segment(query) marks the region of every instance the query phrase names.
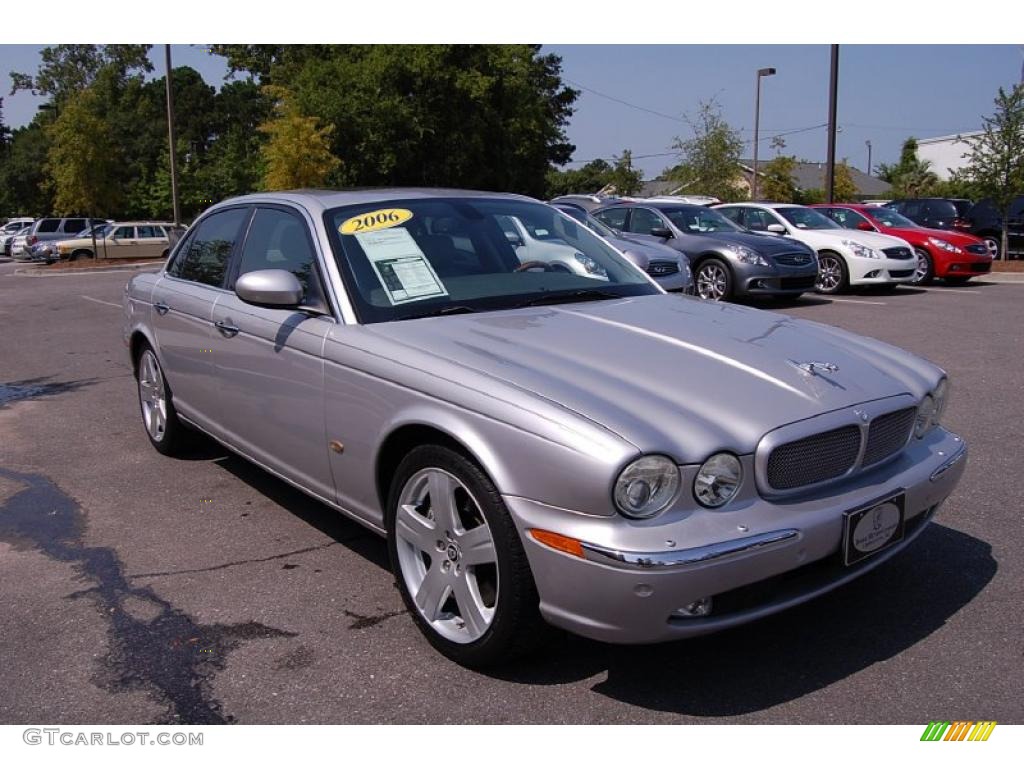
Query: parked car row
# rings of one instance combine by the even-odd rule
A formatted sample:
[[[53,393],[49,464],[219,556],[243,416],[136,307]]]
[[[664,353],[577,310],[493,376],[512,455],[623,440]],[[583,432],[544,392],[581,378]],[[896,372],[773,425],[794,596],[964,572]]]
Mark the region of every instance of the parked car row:
[[[104,259],[167,258],[170,243],[169,230],[173,225],[167,222],[137,221],[116,222],[78,217],[48,217],[39,219],[21,218],[13,220],[0,229],[0,242],[5,254],[18,261],[33,261],[51,263],[56,261],[98,257]]]
[[[698,292],[710,296],[813,289],[818,271],[816,248],[788,235],[803,222],[838,255],[837,241],[867,239],[878,253],[887,235],[826,227],[812,209],[750,206],[780,218],[771,234],[752,232],[713,209],[680,203],[617,202],[593,213],[627,243],[613,248],[582,220],[518,195],[428,189],[270,192],[225,200],[199,216],[162,269],[132,276],[124,294],[124,342],[137,381],[141,423],[155,451],[172,456],[187,451],[188,430],[198,430],[385,538],[397,587],[413,621],[435,648],[463,665],[501,664],[543,642],[549,624],[605,642],[650,643],[695,636],[743,624],[805,602],[858,577],[911,546],[958,484],[968,452],[963,440],[941,426],[950,386],[944,370],[908,352],[822,324],[737,306],[666,295],[619,250],[641,244],[696,264]],[[877,269],[914,261],[878,255]]]
[[[989,198],[975,203],[965,199],[929,198],[914,198],[886,202],[886,207],[890,208],[920,226],[932,229],[952,230],[982,238],[987,247],[988,253],[995,259],[1000,258],[1001,240],[1004,223],[1002,213]],[[1008,238],[1008,257],[1024,257],[1024,196],[1019,196],[1011,203],[1006,224]]]

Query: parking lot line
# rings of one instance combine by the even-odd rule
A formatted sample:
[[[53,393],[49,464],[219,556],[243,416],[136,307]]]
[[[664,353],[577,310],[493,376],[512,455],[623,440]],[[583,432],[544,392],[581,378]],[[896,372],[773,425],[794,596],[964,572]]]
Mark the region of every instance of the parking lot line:
[[[983,291],[965,289],[955,288],[931,287],[922,289],[928,292],[964,294],[978,294]]]
[[[829,297],[828,301],[836,302],[849,303],[873,305],[878,305],[882,306],[886,305],[886,302],[872,301],[852,299],[833,298]]]
[[[116,303],[94,298],[89,296],[84,295],[80,295],[81,298],[97,303],[106,305],[121,309],[121,305]]]

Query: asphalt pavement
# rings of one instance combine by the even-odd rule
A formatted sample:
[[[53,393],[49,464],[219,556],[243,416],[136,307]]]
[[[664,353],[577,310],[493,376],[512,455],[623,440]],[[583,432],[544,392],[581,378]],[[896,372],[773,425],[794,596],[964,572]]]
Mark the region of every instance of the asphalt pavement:
[[[914,723],[940,719],[1024,723],[1021,611],[1024,601],[1024,283],[985,282],[763,304],[765,308],[838,326],[904,347],[945,367],[954,383],[945,423],[968,439],[972,455],[961,485],[913,547],[861,579],[819,600],[760,622],[709,637],[651,647],[617,647],[565,636],[543,654],[489,674],[466,671],[433,652],[415,629],[393,585],[383,540],[214,444],[201,445],[187,460],[163,458],[145,440],[121,329],[122,273],[31,278],[14,275],[14,263],[0,265],[0,613],[0,723]]]

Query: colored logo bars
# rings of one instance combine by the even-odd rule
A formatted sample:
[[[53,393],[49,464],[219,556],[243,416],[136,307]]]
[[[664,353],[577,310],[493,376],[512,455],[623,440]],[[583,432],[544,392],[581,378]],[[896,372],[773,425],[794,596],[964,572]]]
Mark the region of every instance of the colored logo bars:
[[[997,723],[993,721],[952,721],[932,721],[928,725],[921,737],[920,741],[987,741]]]

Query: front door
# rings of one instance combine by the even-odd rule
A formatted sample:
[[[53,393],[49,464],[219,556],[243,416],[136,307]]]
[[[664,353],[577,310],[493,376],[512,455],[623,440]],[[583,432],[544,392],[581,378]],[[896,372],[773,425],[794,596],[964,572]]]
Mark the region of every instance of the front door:
[[[214,309],[214,355],[221,400],[220,424],[226,440],[250,457],[327,500],[334,500],[325,424],[323,351],[324,339],[334,324],[326,303],[315,252],[306,221],[296,212],[287,208],[259,207],[255,212],[229,284],[239,276],[255,270],[281,269],[293,272],[305,288],[304,303],[298,308],[259,307],[242,301],[233,292],[225,294]]]

